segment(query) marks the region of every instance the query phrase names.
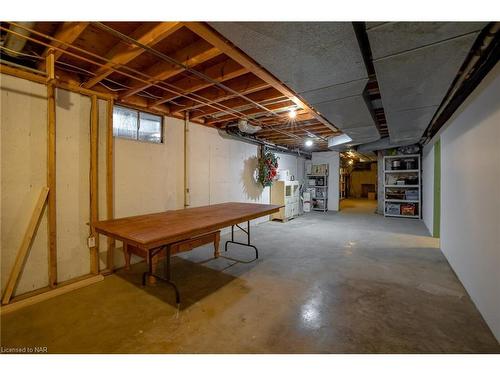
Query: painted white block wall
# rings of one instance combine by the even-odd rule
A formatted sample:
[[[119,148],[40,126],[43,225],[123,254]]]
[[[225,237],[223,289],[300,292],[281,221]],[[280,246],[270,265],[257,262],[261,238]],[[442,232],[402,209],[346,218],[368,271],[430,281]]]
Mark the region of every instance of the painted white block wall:
[[[323,152],[316,152],[312,153],[312,164],[329,164],[328,192],[328,210],[337,211],[339,210],[339,176],[340,160],[339,153],[335,151],[327,151]]]
[[[41,189],[46,183],[46,145],[47,107],[45,86],[6,75],[0,75],[1,112],[1,281],[3,290],[26,227]],[[57,106],[56,133],[57,161],[58,277],[60,281],[87,274],[90,270],[89,253],[86,242],[89,233],[87,223],[89,219],[89,154],[90,98],[63,90],[57,90]],[[165,143],[158,145],[115,138],[115,217],[120,217],[183,208],[183,179],[184,125],[182,120],[164,117]],[[253,176],[257,163],[258,146],[221,138],[216,130],[191,123],[188,137],[189,153],[189,183],[192,206],[231,201],[269,203],[269,189],[263,189],[254,181]],[[46,286],[48,282],[47,271],[47,221],[45,212],[43,216],[22,276],[16,290],[16,295]],[[99,100],[99,218],[106,219],[106,126],[106,102]],[[304,175],[304,160],[291,155],[279,154],[281,165],[297,177]],[[105,266],[106,237],[101,235],[101,268]],[[120,267],[124,262],[121,251],[115,251],[115,264]],[[268,220],[263,218],[254,223]]]
[[[255,181],[254,174],[257,164],[258,150],[257,146],[233,140],[224,139],[219,135],[217,130],[195,124],[190,124],[188,136],[188,163],[190,198],[190,206],[194,207],[231,201],[238,202],[270,203],[269,188],[264,189]],[[253,223],[268,221],[268,216],[253,221]]]
[[[495,67],[448,122],[445,129],[441,134],[441,190],[441,247],[443,252],[497,339],[500,340],[500,193],[500,62]]]
[[[422,213],[423,221],[432,237],[433,234],[434,196],[434,149],[433,144],[430,143],[424,147],[422,161]]]
[[[0,112],[1,155],[1,253],[1,272],[2,294],[19,247],[42,187],[46,186],[47,130],[46,126],[47,116],[46,91],[45,86],[5,75],[0,75],[1,108]],[[18,294],[48,285],[47,240],[47,213],[45,209],[17,288]]]

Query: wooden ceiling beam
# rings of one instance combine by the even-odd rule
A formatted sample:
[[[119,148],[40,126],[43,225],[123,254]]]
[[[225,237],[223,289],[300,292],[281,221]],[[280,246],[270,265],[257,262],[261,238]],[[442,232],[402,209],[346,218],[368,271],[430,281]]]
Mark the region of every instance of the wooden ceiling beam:
[[[276,131],[275,129],[269,128],[264,127],[261,131],[258,132],[259,135],[264,135],[271,134],[279,130],[290,132],[300,131],[305,130],[313,132],[316,132],[320,134],[332,134],[332,131],[324,126],[324,125],[319,126],[317,125],[313,125],[311,126],[294,127],[292,128],[288,127],[286,128],[280,127],[276,127]]]
[[[306,110],[321,122],[334,131],[337,129],[325,119],[311,108],[304,102],[297,97],[294,92],[287,87],[246,55],[233,46],[205,23],[203,22],[185,22],[184,25],[192,31],[220,50],[228,56],[239,63],[257,76],[271,85],[281,92],[285,96],[291,99],[297,106]]]
[[[211,124],[223,122],[243,117],[241,115],[251,116],[258,114],[263,114],[267,113],[261,108],[250,108],[252,109],[242,110],[238,112],[241,114],[230,114],[226,115],[207,121],[208,124]],[[288,99],[288,100],[276,104],[262,105],[270,111],[276,111],[283,110],[289,107],[295,106],[294,102]],[[279,93],[280,98],[283,96]]]
[[[207,68],[200,72],[214,81],[221,82],[235,78],[247,73],[247,70],[239,64],[231,60],[226,60]],[[184,95],[189,94],[208,87],[214,85],[214,83],[195,76],[188,76],[172,83],[175,88]],[[180,97],[173,93],[168,93],[163,98],[154,102],[153,106],[159,105]]]
[[[259,103],[266,100],[270,100],[283,98],[283,94],[278,91],[272,87],[252,93],[247,95],[247,98],[251,100]],[[230,108],[234,108],[242,106],[252,104],[247,100],[240,97],[234,98],[219,102],[219,104]],[[225,111],[219,109],[208,106],[204,107],[200,107],[190,118],[197,118],[215,114]],[[258,112],[262,112],[262,108],[258,108]],[[228,118],[238,117],[234,115]]]
[[[52,41],[51,45],[59,48],[63,50],[54,50],[54,62],[63,54],[63,51],[69,47],[67,45],[60,43],[63,42],[70,44],[74,42],[88,26],[90,22],[64,22],[59,27],[55,33],[53,37],[59,41]],[[42,54],[42,57],[46,57],[51,48],[47,46]],[[38,64],[39,69],[45,68],[45,60],[41,60]]]
[[[244,74],[245,75],[228,80],[224,83],[225,86],[237,92],[242,95],[245,95],[265,89],[269,88],[271,86],[251,73]],[[217,86],[212,86],[195,92],[199,95],[212,102],[218,103],[230,99],[237,97],[237,95]],[[208,107],[191,99],[185,98],[180,98],[176,101],[177,105],[171,105],[172,113],[201,108],[204,107],[208,109],[213,107]]]
[[[110,61],[96,71],[96,75],[88,80],[83,85],[84,88],[90,88],[94,86],[114,72],[110,68],[117,65],[125,65],[143,53],[145,50],[139,46],[134,44],[130,44],[122,41],[123,42],[117,44],[106,54],[106,58]],[[161,41],[182,27],[181,22],[160,22],[152,28],[150,23],[144,23],[136,29],[133,32],[130,37],[136,40],[140,43],[147,46],[153,46]]]
[[[150,87],[157,81],[164,81],[173,77],[181,73],[185,70],[184,66],[192,67],[207,61],[221,54],[221,52],[216,48],[207,45],[207,43],[203,40],[199,40],[176,52],[171,56],[173,60],[178,61],[181,65],[162,60],[146,69],[144,74],[153,77],[154,81],[148,84],[141,82],[132,84],[130,89],[124,92],[120,97],[124,98],[133,95]]]

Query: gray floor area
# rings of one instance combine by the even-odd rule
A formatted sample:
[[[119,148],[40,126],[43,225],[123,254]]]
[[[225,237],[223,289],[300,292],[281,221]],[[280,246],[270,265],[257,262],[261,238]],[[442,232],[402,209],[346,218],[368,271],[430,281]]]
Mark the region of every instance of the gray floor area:
[[[99,283],[3,316],[1,337],[3,347],[40,345],[48,347],[49,352],[116,353],[414,353],[500,353],[500,347],[455,275],[438,247],[438,241],[430,237],[422,222],[409,219],[387,218],[374,214],[375,202],[347,200],[342,203],[343,211],[336,213],[309,213],[287,223],[271,222],[252,227],[252,240],[260,251],[260,258],[252,263],[253,252],[233,245],[223,258],[211,259],[213,248],[207,246],[175,258],[173,265],[174,275],[183,299],[181,307],[177,310],[171,289],[163,283],[142,288],[139,279],[145,264],[136,264],[131,271],[121,270]]]

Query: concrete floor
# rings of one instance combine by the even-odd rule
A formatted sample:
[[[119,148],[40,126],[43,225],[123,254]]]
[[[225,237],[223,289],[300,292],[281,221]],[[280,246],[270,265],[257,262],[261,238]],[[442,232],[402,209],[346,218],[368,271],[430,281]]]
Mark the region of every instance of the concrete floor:
[[[210,259],[213,250],[208,246],[176,257],[173,264],[174,278],[180,287],[183,302],[179,311],[175,305],[172,290],[164,284],[142,288],[139,280],[145,264],[136,264],[131,271],[122,270],[99,283],[1,317],[2,347],[47,346],[50,353],[471,353],[500,352],[500,347],[438,248],[438,242],[429,236],[422,222],[408,219],[386,218],[374,214],[375,202],[345,200],[339,213],[310,213],[284,224],[276,222],[260,224],[253,229],[253,241],[260,249],[260,260],[248,263],[236,262],[228,258]],[[253,253],[247,249],[234,248],[227,253],[228,257],[251,261]]]

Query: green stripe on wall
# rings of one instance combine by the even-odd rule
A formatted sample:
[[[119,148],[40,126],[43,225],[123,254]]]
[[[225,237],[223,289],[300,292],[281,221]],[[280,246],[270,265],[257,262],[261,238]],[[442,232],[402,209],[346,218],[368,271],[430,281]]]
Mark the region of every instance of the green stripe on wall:
[[[438,238],[440,237],[440,227],[441,195],[441,155],[440,138],[434,145],[434,198],[433,221],[433,237]]]

